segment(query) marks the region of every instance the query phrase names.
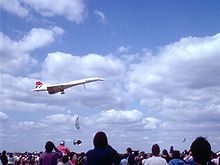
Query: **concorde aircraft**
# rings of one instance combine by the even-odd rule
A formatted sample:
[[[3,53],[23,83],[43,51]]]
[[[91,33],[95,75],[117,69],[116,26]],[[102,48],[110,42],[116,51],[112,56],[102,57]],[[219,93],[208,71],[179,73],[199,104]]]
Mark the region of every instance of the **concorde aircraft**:
[[[104,81],[104,79],[96,77],[92,77],[94,78],[88,78],[72,81],[64,83],[52,85],[48,85],[41,82],[42,81],[37,81],[36,84],[36,88],[32,90],[34,91],[38,91],[36,92],[43,91],[48,91],[49,94],[55,94],[59,92],[61,92],[61,94],[65,94],[64,90],[71,87],[78,85],[84,85],[85,88],[85,84],[97,81]]]

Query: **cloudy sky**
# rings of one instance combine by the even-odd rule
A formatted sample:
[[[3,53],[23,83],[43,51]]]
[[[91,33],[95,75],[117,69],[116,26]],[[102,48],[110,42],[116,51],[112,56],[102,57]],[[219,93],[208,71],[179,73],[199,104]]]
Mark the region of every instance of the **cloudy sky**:
[[[94,134],[98,131],[106,132],[110,144],[121,153],[128,147],[149,152],[153,144],[158,143],[162,149],[168,149],[171,145],[180,150],[188,149],[192,141],[198,136],[208,137],[214,151],[219,150],[220,146],[220,40],[220,4],[219,0],[203,1],[194,0],[188,1],[172,1],[154,0],[150,1],[118,0],[107,1],[69,0],[18,0],[0,0],[1,23],[0,32],[0,150],[15,151],[43,151],[46,140],[52,140],[56,145],[61,140],[65,140],[68,147],[75,151],[86,151],[93,147],[92,141]],[[65,95],[58,94],[50,95],[46,92],[36,93],[31,91],[35,86],[35,82],[39,80],[49,84],[66,82],[89,77],[102,77],[106,81],[87,84],[85,90],[82,85],[65,90]],[[79,139],[83,142],[81,146],[74,146],[72,143],[74,139]],[[78,115],[81,129],[77,130],[74,125]],[[182,142],[185,137],[186,141]]]

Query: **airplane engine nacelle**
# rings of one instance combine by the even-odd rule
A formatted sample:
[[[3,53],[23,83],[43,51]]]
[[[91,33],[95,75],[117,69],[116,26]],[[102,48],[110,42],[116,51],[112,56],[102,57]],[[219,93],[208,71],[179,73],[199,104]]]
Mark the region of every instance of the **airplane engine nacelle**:
[[[49,94],[54,94],[58,92],[52,91],[48,91]]]
[[[53,87],[48,87],[47,89],[49,94],[55,94],[59,92],[61,92],[61,94],[62,94],[66,93],[64,91],[64,89]]]

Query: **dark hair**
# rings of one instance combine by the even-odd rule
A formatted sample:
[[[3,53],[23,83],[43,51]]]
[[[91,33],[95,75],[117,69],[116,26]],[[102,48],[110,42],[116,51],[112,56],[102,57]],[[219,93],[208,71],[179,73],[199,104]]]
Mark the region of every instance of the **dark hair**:
[[[174,150],[173,153],[173,158],[176,159],[180,159],[180,151],[176,150]]]
[[[70,152],[69,156],[70,158],[71,160],[76,153],[74,152]]]
[[[127,148],[127,152],[128,154],[132,154],[132,150],[129,146],[129,148]]]
[[[68,155],[64,155],[62,159],[62,161],[64,164],[68,162],[69,160],[69,159]]]
[[[205,139],[207,138],[201,137],[197,137],[196,140],[195,139],[191,145],[191,147],[192,155],[196,163],[202,164],[206,164],[210,159],[211,153],[211,147],[210,143]]]
[[[165,148],[162,152],[163,155],[169,156],[168,152]]]
[[[152,147],[152,153],[154,156],[158,156],[160,152],[160,148],[158,144],[154,144]]]
[[[121,157],[121,159],[127,159],[128,158],[128,154],[122,154]]]
[[[138,156],[139,154],[139,150],[135,151],[134,152],[134,156]]]
[[[173,146],[170,146],[170,153],[173,153],[174,149]]]
[[[13,157],[13,153],[10,152],[9,155],[10,159],[11,158]]]
[[[3,149],[2,155],[6,155],[6,151],[4,150]]]
[[[53,142],[49,141],[47,141],[45,145],[45,149],[47,153],[53,152],[51,151],[53,150],[55,146],[54,146]]]
[[[107,147],[108,146],[108,142],[106,134],[103,132],[97,132],[94,137],[93,142],[95,148],[100,148]]]

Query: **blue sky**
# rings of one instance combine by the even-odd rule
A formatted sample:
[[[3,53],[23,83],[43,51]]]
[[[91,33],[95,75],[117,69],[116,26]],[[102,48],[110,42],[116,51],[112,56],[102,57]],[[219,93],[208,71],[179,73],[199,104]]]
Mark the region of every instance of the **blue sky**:
[[[92,140],[94,133],[100,130],[105,131],[109,138],[109,143],[121,153],[128,147],[146,151],[156,142],[163,148],[169,149],[170,144],[179,150],[188,149],[192,141],[198,136],[206,136],[211,143],[214,151],[220,148],[219,126],[220,108],[220,88],[219,84],[220,58],[220,4],[218,0],[206,1],[193,0],[189,1],[164,1],[160,0],[152,1],[134,1],[130,0],[118,1],[108,1],[58,0],[54,5],[52,0],[35,0],[31,1],[23,0],[15,0],[11,1],[1,0],[0,5],[1,14],[0,53],[1,62],[0,71],[1,79],[0,83],[1,97],[0,122],[1,126],[0,139],[0,148],[12,151],[27,151],[42,150],[46,140],[53,140],[57,145],[61,139],[74,151],[85,151],[93,147]],[[103,77],[105,81],[87,85],[85,90],[80,86],[66,90],[66,95],[50,95],[46,93],[36,93],[30,92],[38,79],[46,83],[59,83],[83,78],[96,76]],[[81,129],[77,131],[73,123],[79,114]],[[77,138],[81,139],[83,144],[77,147],[72,145],[72,141]],[[182,140],[186,137],[187,141],[183,143]]]

